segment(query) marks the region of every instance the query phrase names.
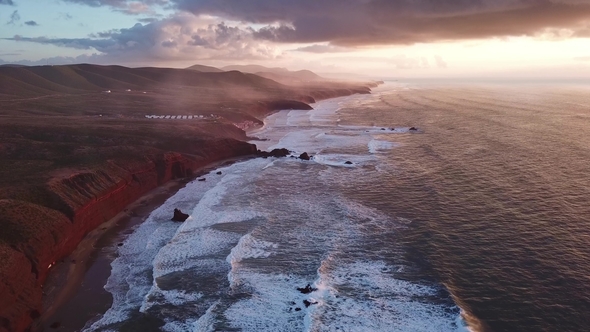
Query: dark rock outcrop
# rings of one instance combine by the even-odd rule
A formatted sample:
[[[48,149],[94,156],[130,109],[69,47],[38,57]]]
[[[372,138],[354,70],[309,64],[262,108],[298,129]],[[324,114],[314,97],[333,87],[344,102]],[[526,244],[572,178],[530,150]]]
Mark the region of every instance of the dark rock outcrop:
[[[174,209],[174,214],[172,219],[171,219],[172,221],[183,222],[187,219],[188,219],[189,215],[184,213],[180,210],[178,209]]]
[[[218,175],[222,175],[222,173],[223,172],[219,171],[215,173]]]
[[[318,303],[314,301],[312,301],[304,300],[303,303],[306,306],[304,307],[309,307],[310,305],[314,305]]]
[[[351,165],[354,164],[350,161],[346,161],[345,164],[347,165]]]
[[[258,156],[265,158],[268,157],[278,157],[276,158],[286,157],[292,152],[285,148],[280,148],[282,149],[273,149],[273,150],[269,152],[263,151],[258,150]]]
[[[412,127],[408,129],[411,131],[415,131],[419,130],[415,127]]]
[[[299,159],[306,160],[308,161],[312,158],[307,154],[309,153],[306,152],[302,153],[299,157]]]
[[[313,288],[309,283],[306,287],[302,288],[297,288],[297,290],[301,292],[303,294],[308,294],[317,290],[317,288]]]

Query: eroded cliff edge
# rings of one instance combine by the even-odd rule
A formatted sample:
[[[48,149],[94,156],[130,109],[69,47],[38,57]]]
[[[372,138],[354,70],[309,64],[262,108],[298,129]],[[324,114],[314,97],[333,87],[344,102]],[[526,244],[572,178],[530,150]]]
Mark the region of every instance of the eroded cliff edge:
[[[228,158],[253,155],[257,146],[233,139],[209,140],[198,152],[198,156],[171,152],[146,156],[144,163],[127,163],[114,160],[109,161],[105,168],[74,173],[68,176],[53,179],[38,189],[41,198],[37,198],[42,205],[21,200],[9,199],[0,200],[0,216],[3,229],[0,244],[0,294],[0,330],[13,331],[26,330],[33,320],[40,315],[41,309],[42,286],[51,264],[70,254],[86,234],[114,216],[135,200],[160,185],[172,179],[190,177],[192,172],[208,164]]]

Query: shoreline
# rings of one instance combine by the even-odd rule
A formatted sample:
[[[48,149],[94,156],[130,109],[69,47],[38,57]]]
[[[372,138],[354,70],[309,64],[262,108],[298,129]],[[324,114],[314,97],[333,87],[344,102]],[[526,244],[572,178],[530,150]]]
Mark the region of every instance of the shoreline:
[[[143,195],[127,206],[114,217],[86,235],[73,252],[53,266],[43,286],[43,314],[31,325],[31,331],[44,331],[51,329],[81,330],[87,322],[110,308],[112,301],[112,295],[103,288],[110,274],[110,264],[116,258],[118,245],[132,232],[135,227],[145,221],[150,214],[187,184],[204,175],[209,174],[219,167],[251,158],[242,156],[226,159],[209,164],[200,169],[189,179],[174,179]],[[93,296],[92,301],[88,301],[87,295]]]
[[[112,306],[112,295],[104,289],[111,270],[111,262],[116,259],[118,244],[124,241],[136,226],[142,223],[157,208],[176,193],[188,183],[202,176],[210,173],[221,166],[252,158],[254,156],[239,156],[211,163],[195,171],[191,178],[171,180],[140,197],[135,201],[127,206],[114,217],[87,234],[72,253],[57,263],[49,274],[43,286],[43,313],[31,326],[31,331],[64,330],[81,330],[88,322],[96,319]],[[245,130],[248,143],[267,141],[256,136],[267,127],[267,118],[283,110],[276,110],[264,117],[262,125],[254,126]],[[86,295],[92,297],[92,301],[88,301]],[[323,99],[322,100],[334,99],[339,97]]]

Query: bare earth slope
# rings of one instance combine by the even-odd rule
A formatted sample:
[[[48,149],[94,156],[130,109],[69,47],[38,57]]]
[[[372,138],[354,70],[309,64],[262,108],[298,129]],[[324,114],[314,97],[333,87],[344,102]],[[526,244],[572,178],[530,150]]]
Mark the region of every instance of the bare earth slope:
[[[172,179],[190,177],[197,170],[213,162],[233,157],[255,155],[257,147],[246,142],[245,129],[260,125],[265,116],[279,109],[310,109],[308,104],[316,100],[359,93],[369,93],[374,84],[324,83],[284,85],[270,79],[237,71],[219,72],[158,68],[128,68],[117,66],[73,65],[69,66],[0,67],[0,263],[0,331],[24,331],[40,314],[43,283],[52,264],[69,254],[87,233],[114,216],[143,194]]]

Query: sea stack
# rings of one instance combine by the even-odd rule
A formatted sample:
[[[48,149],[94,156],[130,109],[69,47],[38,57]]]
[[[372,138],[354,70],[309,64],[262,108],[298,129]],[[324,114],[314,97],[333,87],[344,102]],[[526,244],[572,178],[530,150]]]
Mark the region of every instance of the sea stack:
[[[302,153],[299,157],[299,159],[306,160],[308,161],[312,158],[307,154],[309,153],[306,152]]]

